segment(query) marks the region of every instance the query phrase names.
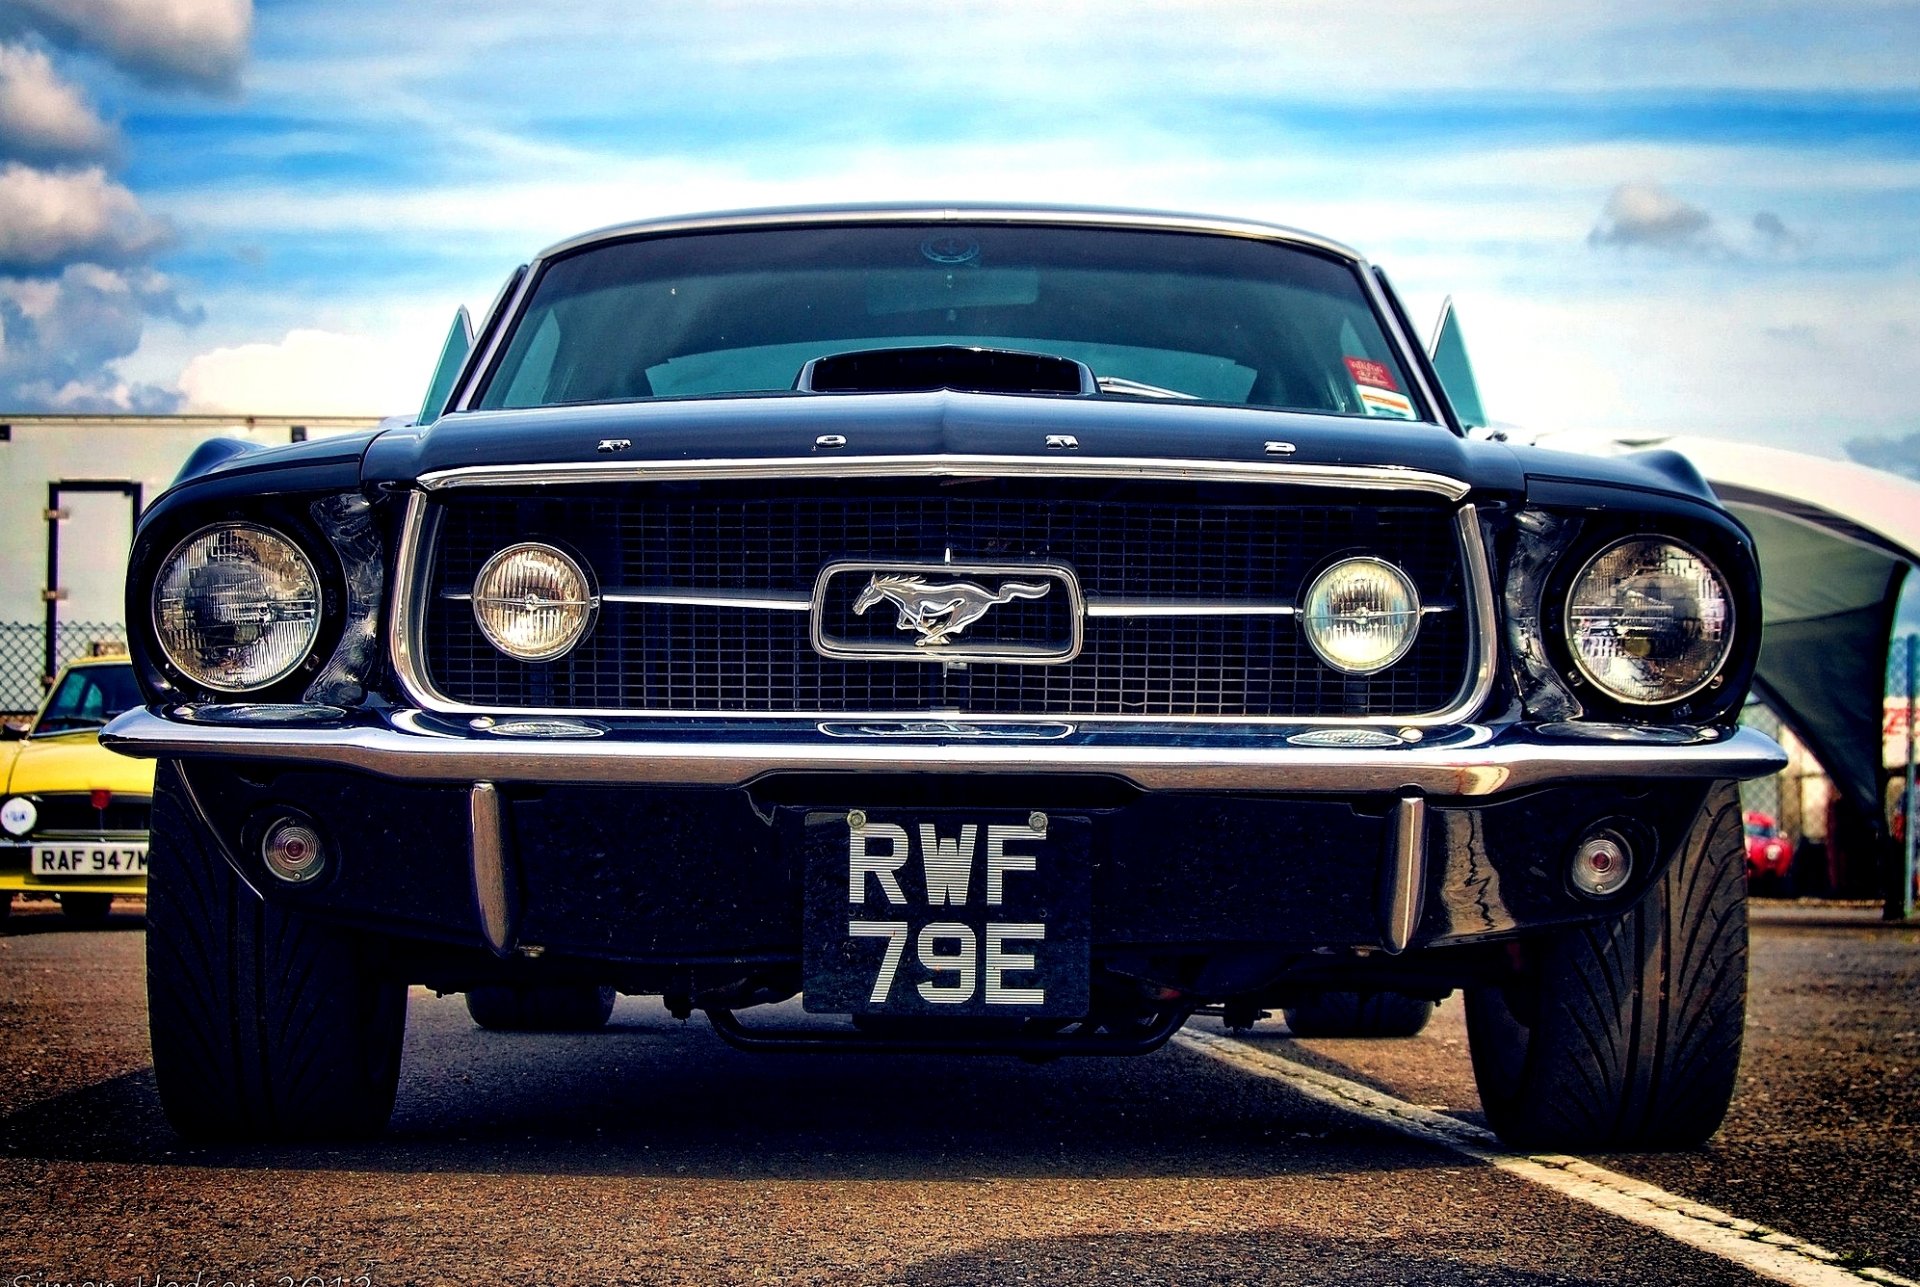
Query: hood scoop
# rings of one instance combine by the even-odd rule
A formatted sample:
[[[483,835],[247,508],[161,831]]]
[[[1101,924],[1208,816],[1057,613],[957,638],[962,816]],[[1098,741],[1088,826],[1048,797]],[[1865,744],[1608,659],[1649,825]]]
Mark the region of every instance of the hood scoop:
[[[965,392],[1083,396],[1099,391],[1092,370],[1082,362],[1049,354],[954,345],[870,349],[815,358],[802,367],[794,387],[797,391],[823,393],[960,391]]]

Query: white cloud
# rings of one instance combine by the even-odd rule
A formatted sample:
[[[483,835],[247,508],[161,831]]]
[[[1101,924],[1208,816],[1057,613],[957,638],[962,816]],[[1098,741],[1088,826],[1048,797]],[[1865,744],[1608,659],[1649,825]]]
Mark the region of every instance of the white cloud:
[[[36,159],[60,159],[100,155],[114,145],[114,132],[100,119],[75,85],[59,76],[45,52],[24,45],[0,44],[0,151]]]
[[[138,348],[146,321],[156,316],[191,325],[198,315],[180,305],[170,280],[148,269],[116,270],[78,263],[54,278],[0,279],[0,405],[19,407],[45,406],[66,410],[172,410],[180,399],[169,390],[124,379],[115,366]]]
[[[177,380],[189,411],[248,414],[383,415],[415,411],[424,396],[434,356],[432,337],[413,337],[413,343],[394,343],[383,337],[303,329],[290,331],[277,343],[253,343],[215,349],[190,359]]]
[[[1719,248],[1720,242],[1712,227],[1712,216],[1702,208],[1677,198],[1655,182],[1633,182],[1618,185],[1608,197],[1601,220],[1589,233],[1588,240],[1592,245],[1639,246],[1689,253],[1702,253]]]
[[[0,169],[0,267],[22,270],[48,269],[79,261],[120,265],[142,260],[171,239],[170,225],[148,214],[130,191],[108,178],[100,167],[50,173],[13,162]]]
[[[218,93],[237,91],[252,32],[252,0],[4,0],[0,10],[9,10],[15,22],[34,27],[65,44],[95,51],[137,78],[160,85],[181,85]]]

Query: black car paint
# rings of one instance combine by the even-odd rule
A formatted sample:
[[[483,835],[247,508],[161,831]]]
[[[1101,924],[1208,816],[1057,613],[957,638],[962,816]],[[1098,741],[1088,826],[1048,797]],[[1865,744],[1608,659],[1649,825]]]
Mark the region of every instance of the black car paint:
[[[145,587],[156,560],[199,525],[239,516],[280,523],[311,539],[302,517],[314,498],[351,490],[368,496],[392,561],[402,502],[423,476],[467,468],[832,458],[856,473],[862,459],[943,454],[1061,460],[1049,437],[1070,436],[1081,458],[1227,462],[1421,471],[1464,483],[1489,535],[1495,586],[1502,584],[1513,516],[1530,505],[1579,519],[1583,530],[1544,592],[1550,599],[1588,548],[1627,530],[1684,531],[1722,560],[1743,618],[1758,619],[1752,541],[1685,459],[1664,451],[1598,459],[1462,436],[1442,404],[1443,423],[1376,420],[1166,400],[940,391],[880,394],[787,393],[447,414],[432,422],[273,448],[206,452],[147,512],[135,544],[128,621],[147,621]],[[797,777],[740,788],[507,787],[527,939],[552,948],[545,962],[495,960],[479,940],[470,899],[464,784],[403,785],[351,772],[203,762],[180,767],[234,866],[265,894],[391,937],[399,971],[449,988],[497,977],[614,977],[634,990],[698,992],[701,978],[727,985],[750,969],[769,969],[775,990],[798,959],[799,871],[778,836],[795,809],[945,792],[949,784]],[[1202,995],[1226,996],[1367,961],[1326,962],[1316,950],[1372,941],[1377,924],[1385,800],[1141,792],[1125,784],[1080,777],[1070,783],[988,779],[950,785],[969,801],[1071,808],[1097,820],[1103,857],[1096,879],[1097,934],[1107,967]],[[1450,987],[1485,965],[1472,946],[1526,929],[1599,915],[1554,874],[1574,828],[1616,810],[1652,819],[1651,846],[1663,860],[1698,805],[1702,784],[1572,785],[1487,800],[1433,801],[1434,854],[1458,856],[1448,830],[1465,828],[1493,873],[1435,864],[1416,950],[1396,964],[1375,960],[1365,977],[1416,988]],[[299,806],[324,818],[343,857],[326,879],[295,889],[268,880],[246,840],[273,807]],[[133,651],[154,702],[181,699],[137,626]],[[1502,672],[1486,707],[1487,720],[1524,719],[1515,684]],[[367,705],[400,700],[391,675],[372,676]],[[486,320],[472,362],[483,361],[508,299]],[[1658,876],[1659,860],[1635,873],[1634,892]],[[1195,835],[1238,838],[1222,850]],[[1751,646],[1733,685],[1744,690]],[[1401,333],[1411,332],[1388,288]]]

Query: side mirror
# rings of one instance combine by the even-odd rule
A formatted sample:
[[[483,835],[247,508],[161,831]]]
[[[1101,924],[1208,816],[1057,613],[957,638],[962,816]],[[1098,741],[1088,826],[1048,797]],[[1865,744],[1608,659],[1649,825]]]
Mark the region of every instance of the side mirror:
[[[465,306],[457,308],[455,317],[446,338],[419,415],[414,423],[426,424],[439,417],[452,395],[454,383],[474,343],[474,334],[470,316]]]
[[[12,718],[0,723],[0,741],[8,741],[19,740],[26,738],[31,728],[31,721],[23,718]]]
[[[1446,395],[1463,427],[1484,427],[1487,420],[1453,301],[1450,297],[1444,301],[1429,347],[1429,356]]]

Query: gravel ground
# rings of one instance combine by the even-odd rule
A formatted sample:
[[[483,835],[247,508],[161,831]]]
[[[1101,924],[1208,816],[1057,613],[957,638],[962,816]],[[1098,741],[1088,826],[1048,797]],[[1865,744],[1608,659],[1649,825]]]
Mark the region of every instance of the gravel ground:
[[[1438,1149],[1412,1143],[1189,1051],[1031,1066],[1015,1060],[748,1056],[726,1049],[700,1021],[676,1023],[651,999],[623,999],[610,1032],[592,1037],[513,1036],[475,1030],[458,1000],[415,991],[395,1130],[381,1145],[346,1149],[184,1149],[160,1120],[145,1049],[141,934],[134,904],[106,930],[80,932],[28,907],[0,937],[0,1283],[256,1282],[489,1283],[1730,1283],[1755,1281],[1742,1271]],[[1913,930],[1760,925],[1744,1090],[1721,1137],[1698,1154],[1607,1158],[1608,1165],[1910,1274],[1920,1271],[1914,1136],[1920,1121],[1920,945]],[[1448,1005],[1423,1037],[1404,1042],[1290,1042],[1268,1023],[1254,1037],[1422,1103],[1477,1114],[1457,1005]]]

